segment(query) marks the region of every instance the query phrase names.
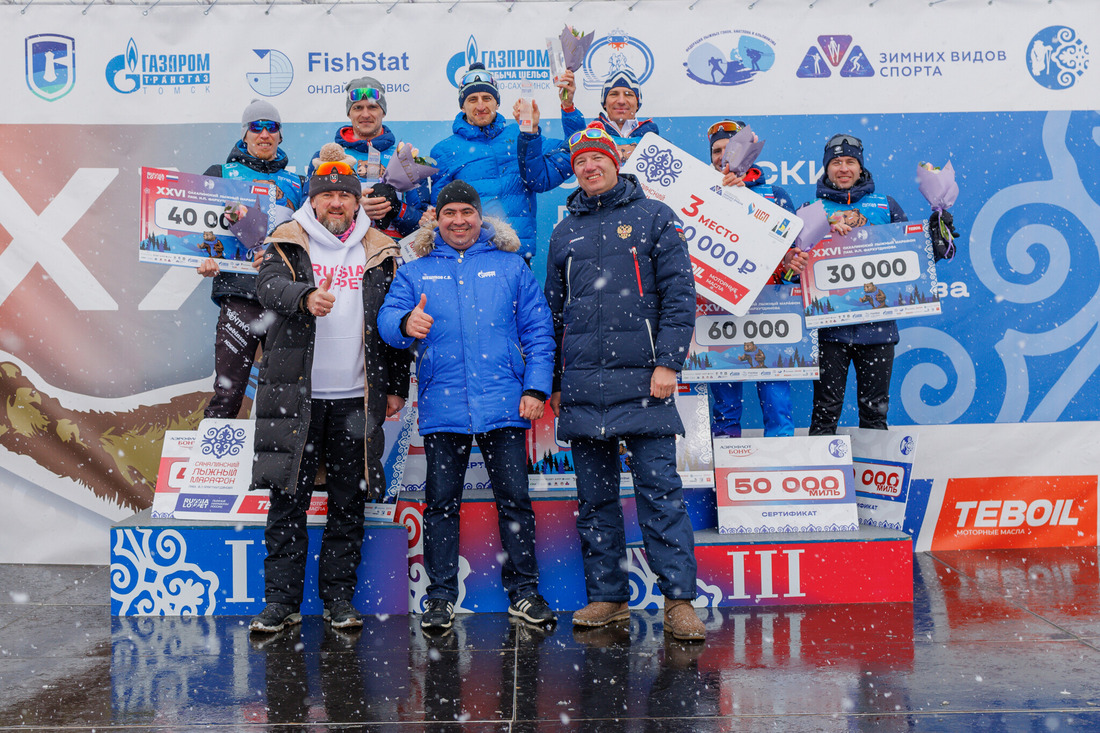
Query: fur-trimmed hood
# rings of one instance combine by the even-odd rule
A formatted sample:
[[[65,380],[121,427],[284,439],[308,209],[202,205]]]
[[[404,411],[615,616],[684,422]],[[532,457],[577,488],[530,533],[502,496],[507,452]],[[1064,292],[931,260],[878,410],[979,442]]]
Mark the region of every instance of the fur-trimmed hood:
[[[504,220],[494,217],[485,217],[482,223],[482,235],[478,238],[488,240],[499,250],[507,252],[518,252],[521,242],[514,229]],[[435,246],[439,228],[434,226],[430,228],[422,228],[418,230],[410,248],[419,257],[424,257],[431,253]]]

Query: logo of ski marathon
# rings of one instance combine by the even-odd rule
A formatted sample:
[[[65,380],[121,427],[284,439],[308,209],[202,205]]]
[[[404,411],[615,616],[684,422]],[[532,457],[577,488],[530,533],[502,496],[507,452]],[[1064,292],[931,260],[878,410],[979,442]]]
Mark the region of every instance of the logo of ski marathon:
[[[601,89],[604,82],[613,73],[626,69],[633,73],[640,83],[644,85],[654,71],[654,60],[653,53],[646,44],[622,30],[615,29],[608,35],[594,41],[585,58],[582,68],[581,81],[586,89]]]
[[[518,89],[523,82],[530,81],[535,89],[551,89],[550,48],[480,49],[475,37],[471,35],[467,40],[466,49],[453,55],[449,60],[446,69],[447,77],[454,88],[459,88],[461,79],[473,62],[481,62],[492,75],[501,89]]]
[[[47,101],[55,101],[70,93],[75,83],[75,40],[67,36],[55,34],[38,34],[25,38],[25,72],[28,88],[37,96]]]
[[[339,83],[327,83],[309,84],[306,88],[307,93],[313,95],[337,95],[343,97],[347,92],[345,86],[349,77],[380,72],[408,72],[410,68],[409,52],[404,52],[399,55],[390,54],[380,51],[368,51],[339,53],[327,51],[312,51],[307,53],[307,72],[312,73],[337,74],[340,78]],[[411,92],[411,84],[406,82],[401,83],[385,82],[385,94]]]
[[[761,34],[742,30],[724,30],[711,33],[697,40],[686,49],[688,56],[684,64],[688,77],[700,84],[729,86],[744,84],[750,81],[759,73],[765,72],[772,68],[775,60],[775,41]]]
[[[193,94],[201,91],[210,93],[210,53],[174,53],[140,54],[134,39],[130,38],[124,53],[110,59],[105,70],[106,81],[114,91],[124,94],[131,94],[141,89],[147,94],[155,89],[158,94],[172,93],[181,94],[186,90]]]
[[[983,64],[1006,63],[1008,59],[1005,50],[990,50],[977,48],[963,51],[901,50],[877,53],[877,76],[915,78],[943,76],[945,68],[952,64]],[[876,67],[863,49],[858,45],[853,45],[853,36],[840,34],[818,35],[816,45],[809,48],[796,72],[796,77],[818,79],[832,76],[832,69],[839,69],[840,77],[855,78],[876,77]]]

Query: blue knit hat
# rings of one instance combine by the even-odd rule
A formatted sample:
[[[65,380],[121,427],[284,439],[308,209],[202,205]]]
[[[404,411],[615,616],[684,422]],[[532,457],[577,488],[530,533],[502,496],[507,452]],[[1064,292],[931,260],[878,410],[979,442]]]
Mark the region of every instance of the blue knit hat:
[[[849,134],[839,134],[833,136],[826,144],[823,157],[823,167],[827,167],[831,160],[840,157],[851,157],[857,160],[861,168],[864,167],[863,150],[863,144],[859,139]]]
[[[466,99],[470,94],[484,92],[491,94],[499,106],[500,96],[494,77],[487,71],[481,62],[471,63],[468,70],[462,79],[459,94],[459,106],[463,106]]]
[[[639,110],[642,102],[642,97],[639,82],[632,72],[627,69],[622,69],[613,73],[606,79],[602,88],[601,99],[601,104],[606,110],[606,100],[607,96],[612,89],[616,87],[623,87],[629,89],[636,95]]]

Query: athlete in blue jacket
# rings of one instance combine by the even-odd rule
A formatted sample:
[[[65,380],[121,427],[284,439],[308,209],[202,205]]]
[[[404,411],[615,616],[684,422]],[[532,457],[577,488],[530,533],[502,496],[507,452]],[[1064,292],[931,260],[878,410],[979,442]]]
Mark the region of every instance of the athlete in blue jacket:
[[[819,329],[819,353],[820,377],[814,385],[813,406],[809,434],[814,435],[834,435],[842,411],[849,364],[855,368],[859,422],[859,427],[886,430],[890,383],[895,344],[900,340],[896,322],[891,320],[831,327]],[[824,171],[817,184],[817,195],[830,219],[841,219],[831,227],[835,233],[843,236],[858,226],[907,221],[905,213],[893,198],[876,193],[872,175],[863,167],[864,153],[862,142],[850,134],[838,134],[825,145],[823,160]]]
[[[459,594],[458,577],[459,509],[472,438],[476,438],[486,464],[497,505],[500,538],[506,557],[502,564],[502,582],[510,598],[509,614],[533,623],[551,622],[555,616],[538,592],[534,514],[529,496],[525,436],[531,420],[540,418],[552,383],[554,350],[552,321],[541,289],[526,262],[517,255],[519,240],[504,222],[482,222],[480,197],[468,182],[454,181],[438,193],[438,229],[422,229],[414,248],[419,258],[399,268],[377,319],[381,337],[397,349],[416,345],[419,422],[427,465],[424,529],[425,565],[430,582],[421,627],[430,632],[449,629]]]
[[[383,83],[371,77],[360,77],[349,82],[346,87],[345,106],[350,125],[342,126],[335,134],[334,141],[342,146],[346,153],[358,161],[356,172],[364,186],[372,188],[372,192],[363,203],[363,208],[372,221],[386,234],[396,239],[406,236],[419,228],[420,220],[428,205],[428,184],[426,180],[421,185],[401,195],[388,186],[379,185],[380,179],[396,150],[395,134],[382,122],[389,111]],[[310,158],[307,180],[312,176],[319,151]]]
[[[444,186],[454,180],[463,180],[471,184],[481,196],[486,214],[507,220],[521,239],[520,254],[529,259],[534,255],[536,247],[536,193],[550,190],[560,184],[562,176],[531,176],[539,167],[521,168],[518,157],[519,127],[498,113],[500,95],[492,75],[479,63],[474,63],[463,78],[459,93],[460,112],[453,122],[453,134],[435,145],[430,153],[441,171],[432,179],[433,199]],[[561,144],[558,140],[546,147],[551,152]],[[541,138],[541,133],[537,132],[529,137]]]
[[[242,405],[250,370],[265,332],[263,312],[256,295],[256,276],[241,273],[221,272],[216,259],[208,258],[197,269],[205,277],[213,277],[211,297],[220,309],[216,330],[214,395],[205,411],[205,418],[236,418]],[[278,145],[282,141],[280,116],[275,107],[266,101],[253,100],[242,113],[242,139],[235,143],[224,164],[211,166],[204,173],[208,176],[273,182],[276,187],[275,226],[287,221],[304,200],[302,177],[286,170],[289,158]],[[256,248],[257,255],[262,251],[258,242],[245,244]]]
[[[709,151],[713,168],[725,174],[723,185],[744,186],[793,213],[795,209],[792,201],[785,189],[765,183],[761,169],[751,167],[742,178],[730,173],[721,161],[729,140],[746,125],[742,121],[721,120],[708,127]],[[790,383],[783,381],[758,381],[756,385],[762,411],[765,437],[792,436],[794,432]],[[743,406],[743,382],[714,382],[709,385],[712,401],[712,434],[716,437],[740,437]],[[808,256],[793,249],[778,266],[770,282],[778,284],[783,282],[782,276],[789,268],[800,274]]]

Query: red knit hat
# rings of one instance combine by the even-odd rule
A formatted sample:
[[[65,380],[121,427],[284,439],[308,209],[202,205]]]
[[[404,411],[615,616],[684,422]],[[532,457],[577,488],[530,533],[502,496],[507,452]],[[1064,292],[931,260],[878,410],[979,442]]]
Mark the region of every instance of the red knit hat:
[[[577,132],[569,138],[570,162],[572,167],[576,157],[584,152],[599,152],[609,157],[615,162],[616,171],[621,165],[617,146],[615,142],[607,133],[602,123],[598,121],[593,121],[583,130]]]

